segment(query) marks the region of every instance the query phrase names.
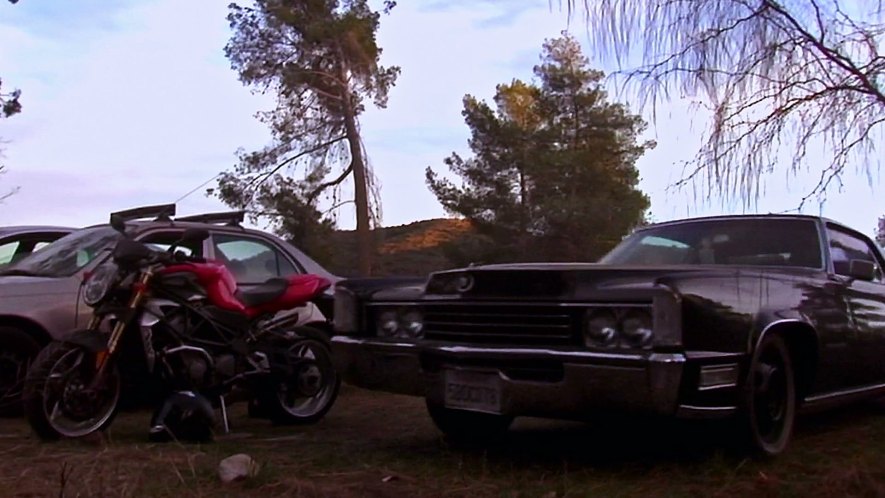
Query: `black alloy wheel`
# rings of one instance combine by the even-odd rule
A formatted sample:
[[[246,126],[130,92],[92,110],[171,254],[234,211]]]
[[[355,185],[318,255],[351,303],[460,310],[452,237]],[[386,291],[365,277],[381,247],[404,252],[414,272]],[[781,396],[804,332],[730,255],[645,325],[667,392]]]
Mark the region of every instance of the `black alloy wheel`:
[[[762,339],[753,355],[745,389],[745,423],[749,432],[749,440],[752,450],[762,456],[776,456],[785,450],[792,436],[797,412],[797,401],[795,375],[789,350],[783,338],[775,334],[769,334]]]

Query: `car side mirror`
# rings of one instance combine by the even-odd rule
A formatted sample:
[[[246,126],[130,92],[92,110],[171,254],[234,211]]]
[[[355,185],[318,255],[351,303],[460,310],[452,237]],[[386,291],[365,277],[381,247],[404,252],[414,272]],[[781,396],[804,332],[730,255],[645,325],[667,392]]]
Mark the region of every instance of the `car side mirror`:
[[[877,267],[875,263],[869,260],[851,259],[849,263],[849,269],[848,273],[850,277],[860,280],[869,281],[876,279],[877,275]]]

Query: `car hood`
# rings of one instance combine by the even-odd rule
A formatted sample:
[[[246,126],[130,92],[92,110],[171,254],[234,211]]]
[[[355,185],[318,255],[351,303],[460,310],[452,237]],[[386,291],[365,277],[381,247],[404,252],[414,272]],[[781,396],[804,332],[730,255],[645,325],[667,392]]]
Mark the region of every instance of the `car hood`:
[[[760,278],[792,279],[820,271],[804,268],[745,266],[699,265],[638,266],[618,266],[590,263],[557,263],[543,264],[528,264],[492,265],[439,272],[432,275],[426,289],[426,296],[440,295],[449,296],[456,294],[465,297],[553,298],[566,300],[579,297],[583,299],[596,295],[606,298],[639,297],[637,292],[663,287],[677,290],[686,282],[702,280],[706,281],[727,280],[733,282],[749,279],[756,280]]]
[[[421,294],[427,281],[427,277],[378,277],[374,278],[352,278],[339,281],[335,286],[337,290],[347,292],[363,299],[371,298],[384,300],[386,295],[393,293],[398,296],[401,294],[409,294],[411,298]]]
[[[65,277],[10,276],[0,276],[0,298],[21,297],[35,295],[68,294],[71,290],[71,278]]]

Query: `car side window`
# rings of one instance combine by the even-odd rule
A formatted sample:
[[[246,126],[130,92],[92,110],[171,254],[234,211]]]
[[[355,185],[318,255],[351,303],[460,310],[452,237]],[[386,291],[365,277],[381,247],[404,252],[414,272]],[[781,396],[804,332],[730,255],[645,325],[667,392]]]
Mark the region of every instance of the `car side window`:
[[[835,273],[844,276],[849,276],[850,260],[862,260],[874,263],[876,267],[876,281],[883,282],[883,277],[882,268],[880,260],[876,255],[876,250],[865,240],[856,236],[833,227],[828,227],[828,233],[830,254],[833,261],[834,269]]]
[[[17,241],[11,241],[0,245],[0,265],[4,265],[10,263],[13,259],[20,244],[20,241],[16,240]]]
[[[259,239],[234,235],[216,234],[213,238],[216,259],[224,263],[235,277],[238,283],[245,284],[255,284],[263,282],[271,278],[279,277],[297,273],[296,269],[286,256],[272,245]]]
[[[139,240],[156,251],[166,251],[175,243],[179,241],[183,232],[156,232],[150,233]],[[203,252],[201,242],[182,245],[178,245],[176,250],[184,253],[189,256],[194,255],[201,256]]]

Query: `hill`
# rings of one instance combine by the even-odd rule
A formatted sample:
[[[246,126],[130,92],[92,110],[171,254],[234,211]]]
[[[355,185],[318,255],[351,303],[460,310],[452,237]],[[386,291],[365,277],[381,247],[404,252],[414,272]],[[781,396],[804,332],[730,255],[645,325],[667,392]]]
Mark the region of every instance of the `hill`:
[[[430,219],[397,226],[380,228],[373,231],[375,242],[376,252],[374,276],[406,276],[425,275],[433,271],[451,268],[456,266],[447,255],[446,245],[457,241],[473,232],[470,222],[460,219]],[[333,237],[334,252],[326,265],[331,272],[344,276],[356,275],[356,233],[352,230],[348,231],[336,231]]]

